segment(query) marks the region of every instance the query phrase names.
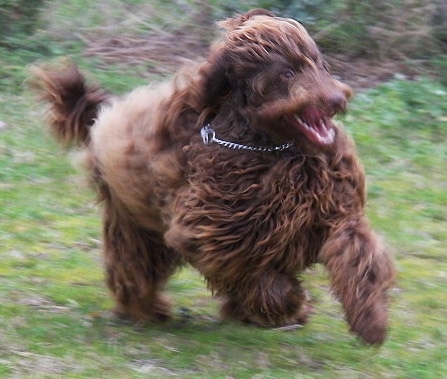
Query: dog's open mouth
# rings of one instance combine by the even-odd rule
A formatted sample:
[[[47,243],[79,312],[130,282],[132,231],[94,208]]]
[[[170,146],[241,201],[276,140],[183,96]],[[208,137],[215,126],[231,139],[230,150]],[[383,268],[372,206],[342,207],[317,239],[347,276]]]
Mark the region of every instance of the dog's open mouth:
[[[315,143],[325,145],[333,143],[335,138],[335,132],[332,120],[321,110],[315,107],[308,107],[293,115],[288,117],[290,123],[310,140]]]

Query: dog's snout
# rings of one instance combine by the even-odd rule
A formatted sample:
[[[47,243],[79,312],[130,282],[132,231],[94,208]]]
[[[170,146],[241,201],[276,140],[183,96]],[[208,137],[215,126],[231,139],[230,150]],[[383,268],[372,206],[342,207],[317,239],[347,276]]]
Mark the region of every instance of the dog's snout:
[[[327,96],[326,101],[329,107],[333,113],[341,112],[342,111],[346,110],[347,104],[347,99],[346,95],[342,92],[336,91]]]

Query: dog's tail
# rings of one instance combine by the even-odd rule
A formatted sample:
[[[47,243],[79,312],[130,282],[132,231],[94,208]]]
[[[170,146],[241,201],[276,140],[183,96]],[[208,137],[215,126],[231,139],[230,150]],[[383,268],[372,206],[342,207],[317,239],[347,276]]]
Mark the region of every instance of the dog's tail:
[[[100,105],[110,97],[108,93],[96,85],[87,85],[86,79],[75,64],[70,62],[62,67],[55,67],[35,66],[31,68],[32,75],[29,82],[32,89],[36,92],[39,99],[49,105],[47,114],[50,131],[61,144],[66,145],[87,145],[90,139],[90,128],[94,122],[99,111]]]

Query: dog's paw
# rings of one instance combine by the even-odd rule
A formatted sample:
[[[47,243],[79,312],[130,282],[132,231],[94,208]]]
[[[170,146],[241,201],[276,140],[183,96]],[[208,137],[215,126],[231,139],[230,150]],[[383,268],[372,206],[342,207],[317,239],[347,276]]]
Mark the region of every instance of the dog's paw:
[[[386,309],[380,305],[376,305],[358,316],[354,323],[351,326],[351,331],[358,335],[362,341],[370,345],[381,345],[385,341],[387,334],[388,319]]]
[[[310,298],[308,298],[302,305],[301,307],[294,316],[295,323],[302,325],[304,325],[308,322],[310,317],[315,313],[315,309],[311,303],[310,302]]]
[[[114,311],[115,317],[121,320],[126,320],[130,322],[143,324],[155,322],[164,322],[169,320],[172,318],[171,311],[171,302],[165,297],[160,295],[153,299],[145,302],[140,299],[135,299],[135,301],[124,304],[118,304]]]

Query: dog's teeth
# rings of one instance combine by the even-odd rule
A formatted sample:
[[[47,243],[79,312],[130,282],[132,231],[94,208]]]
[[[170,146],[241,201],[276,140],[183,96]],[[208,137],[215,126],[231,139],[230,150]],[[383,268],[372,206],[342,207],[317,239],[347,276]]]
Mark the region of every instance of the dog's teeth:
[[[296,113],[293,117],[310,133],[322,144],[331,144],[334,140],[335,134],[334,130],[327,125],[323,119],[316,120],[314,126],[310,125],[297,114]],[[323,133],[326,136],[322,136]]]
[[[307,122],[302,119],[299,115],[295,114],[294,116],[295,120],[296,120],[306,127],[307,129],[311,129],[311,128]]]
[[[322,118],[319,122],[320,127],[324,130],[327,131],[328,129],[328,128],[323,119]]]
[[[333,129],[331,129],[328,131],[328,135],[324,137],[319,136],[319,139],[321,143],[328,144],[332,143],[334,141],[335,133]]]
[[[309,130],[313,131],[313,129],[309,124],[302,120],[301,119],[302,124]]]

